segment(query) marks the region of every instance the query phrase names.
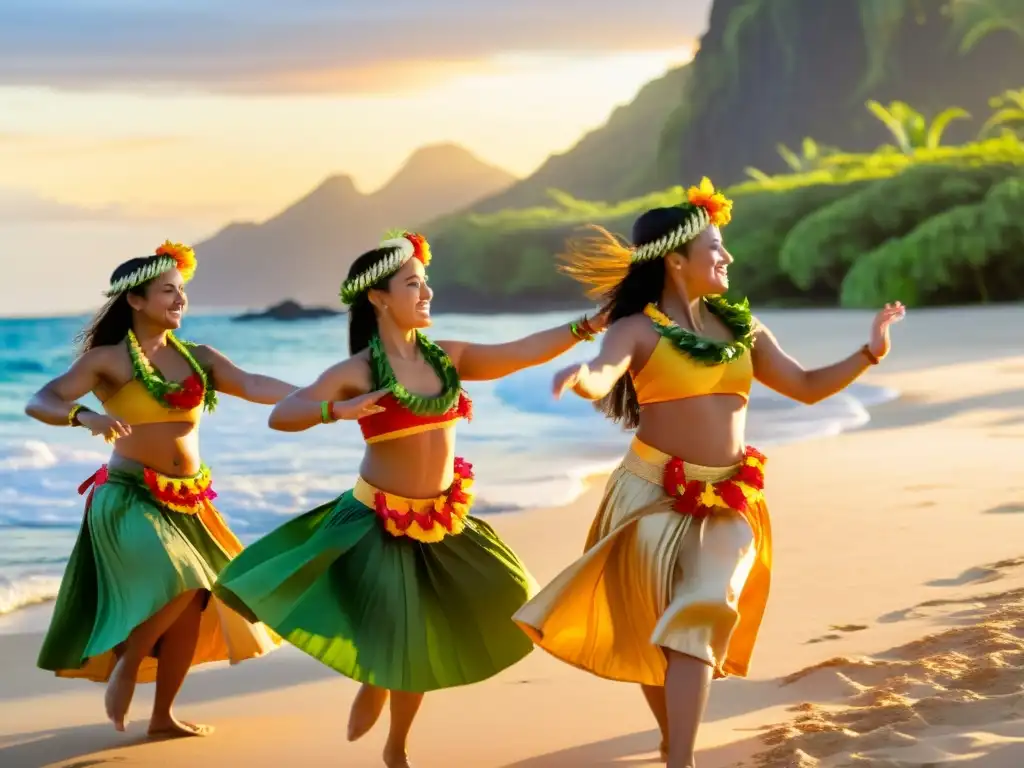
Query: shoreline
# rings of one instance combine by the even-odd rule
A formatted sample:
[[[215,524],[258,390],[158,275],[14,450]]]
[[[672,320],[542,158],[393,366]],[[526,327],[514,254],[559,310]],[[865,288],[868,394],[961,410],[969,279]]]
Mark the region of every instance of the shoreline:
[[[783,445],[819,440],[861,428],[870,423],[870,410],[900,397],[896,390],[875,384],[857,383],[852,391],[826,401],[815,409],[807,409],[782,400],[768,400],[765,396],[778,397],[766,392],[754,391],[748,426],[755,432],[750,442],[763,450],[774,450]],[[12,576],[4,572],[3,559],[12,555],[18,563],[18,549],[16,545],[12,551],[9,547],[0,547],[0,634],[6,633],[12,622],[6,618],[55,600],[60,576],[51,560],[22,575]],[[630,441],[631,434],[624,431],[621,435],[621,450],[603,459],[595,457],[581,458],[575,466],[561,468],[565,473],[548,479],[552,495],[547,497],[547,506],[559,508],[573,504],[586,492],[589,478],[606,478],[618,464]],[[496,487],[482,483],[473,514],[491,520],[534,508],[537,501],[517,499],[511,491],[517,486],[507,482]],[[80,510],[76,507],[73,514],[77,518],[40,525],[23,526],[11,524],[0,527],[0,531],[14,532],[31,541],[40,542],[56,536],[67,538],[76,532],[80,523]],[[235,529],[245,545],[272,529],[252,529],[243,527]],[[46,544],[48,553],[60,550],[59,542]],[[781,407],[793,418],[779,416]],[[232,507],[222,508],[230,514]],[[21,560],[22,567],[31,565]]]
[[[840,436],[782,446],[769,454],[768,487],[776,545],[774,586],[750,679],[716,682],[700,739],[700,768],[747,766],[836,768],[858,758],[879,765],[906,765],[998,755],[1002,765],[1024,764],[1024,725],[1012,691],[1019,668],[1012,626],[1024,581],[1020,531],[1024,518],[1024,481],[1019,478],[1013,445],[1024,440],[1024,360],[1024,356],[886,374],[876,378],[906,395],[873,410],[870,424]],[[338,733],[357,686],[289,647],[236,668],[210,666],[189,677],[181,698],[182,715],[218,724],[213,739],[155,743],[139,741],[152,686],[140,686],[128,735],[114,733],[102,718],[102,685],[54,678],[33,668],[39,633],[0,635],[0,764],[67,768],[92,761],[185,768],[207,764],[279,765],[283,760],[318,767],[326,754],[354,766],[377,766],[386,729],[380,725],[360,742],[346,743]],[[654,764],[657,733],[636,686],[604,682],[537,652],[485,683],[431,694],[412,733],[417,765],[541,768]],[[604,483],[598,474],[580,499],[570,505],[505,513],[492,522],[543,585],[578,555]],[[973,673],[963,659],[978,659],[983,672]],[[932,711],[942,712],[942,724],[929,724]]]
[[[494,311],[494,303],[490,299],[477,305],[479,310],[467,309],[445,310],[441,304],[435,315],[442,316],[464,315],[468,317],[560,313],[569,313],[596,307],[594,302],[582,297],[578,301],[558,299],[552,301],[546,298],[538,299],[536,307],[531,305],[524,313],[522,303],[509,304],[498,311]],[[939,315],[951,313],[969,313],[992,314],[1017,311],[1024,307],[1024,301],[1007,301],[998,303],[932,306],[914,308],[910,311],[916,316]],[[753,307],[759,315],[767,317],[782,314],[866,314],[871,310],[825,306],[797,304],[790,305],[769,303]],[[237,313],[260,312],[275,304],[287,301],[289,297],[284,297],[275,302],[259,306],[197,306],[190,316],[198,318],[224,317],[229,318]],[[35,321],[81,319],[87,320],[98,307],[83,309],[27,315],[23,314],[5,315],[0,312],[0,321]],[[322,305],[315,300],[308,301],[310,307]],[[298,303],[305,307],[307,303],[299,299]]]

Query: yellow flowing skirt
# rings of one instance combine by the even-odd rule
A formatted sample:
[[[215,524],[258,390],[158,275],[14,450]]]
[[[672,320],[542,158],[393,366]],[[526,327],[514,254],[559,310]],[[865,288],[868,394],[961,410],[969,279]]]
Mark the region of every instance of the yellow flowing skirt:
[[[667,662],[665,648],[703,660],[714,668],[716,677],[746,676],[768,596],[771,573],[771,531],[767,507],[761,492],[748,493],[746,508],[740,512],[721,504],[702,520],[676,511],[664,487],[665,467],[672,457],[634,438],[629,452],[610,478],[586,542],[584,555],[561,573],[515,614],[513,618],[537,645],[563,661],[604,678],[657,686],[664,685]],[[741,465],[714,468],[685,463],[685,478],[711,484],[734,478]]]

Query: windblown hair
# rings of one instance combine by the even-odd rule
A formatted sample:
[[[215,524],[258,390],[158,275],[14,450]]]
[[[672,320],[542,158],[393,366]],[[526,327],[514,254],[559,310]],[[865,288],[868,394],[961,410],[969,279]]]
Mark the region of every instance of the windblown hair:
[[[348,309],[349,329],[349,347],[350,355],[354,355],[367,348],[374,335],[378,333],[378,323],[374,308],[368,297],[370,287],[360,292],[353,300]],[[350,280],[392,255],[394,248],[378,248],[363,253],[351,265],[346,279]],[[391,277],[373,286],[372,290],[389,291]]]
[[[76,342],[81,355],[96,347],[116,345],[124,341],[133,323],[133,313],[127,298],[129,294],[144,296],[153,279],[121,292],[109,299],[77,337]],[[162,256],[153,255],[131,259],[116,267],[110,278],[111,284],[131,274],[136,270],[164,257]]]
[[[657,303],[661,298],[665,285],[665,264],[663,258],[634,262],[629,261],[634,247],[653,242],[672,232],[685,223],[693,211],[690,206],[651,209],[642,215],[633,223],[631,245],[601,227],[590,227],[594,235],[570,241],[561,257],[564,262],[560,270],[588,286],[587,295],[603,303],[603,311],[607,311],[609,325],[622,318],[641,313],[649,303]],[[628,371],[618,379],[609,393],[594,405],[609,418],[629,430],[639,426],[640,406]],[[686,256],[688,243],[674,250]]]

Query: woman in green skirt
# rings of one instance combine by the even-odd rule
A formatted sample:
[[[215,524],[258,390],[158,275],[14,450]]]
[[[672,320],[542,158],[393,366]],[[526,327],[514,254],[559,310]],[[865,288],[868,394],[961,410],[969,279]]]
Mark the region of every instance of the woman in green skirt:
[[[106,683],[105,710],[117,729],[123,730],[136,682],[156,682],[150,736],[204,736],[213,729],[179,720],[171,713],[173,702],[191,665],[220,660],[235,662],[261,655],[279,645],[281,639],[236,613],[209,593],[221,569],[243,549],[211,502],[215,496],[208,468],[198,458],[198,426],[203,411],[214,410],[217,390],[256,403],[275,404],[296,388],[274,378],[243,372],[215,349],[180,341],[174,335],[188,306],[184,286],[195,271],[195,254],[187,247],[167,242],[152,255],[127,261],[112,272],[108,301],[82,334],[82,353],[67,372],[45,385],[27,404],[27,414],[51,426],[83,427],[113,445],[112,457],[78,489],[88,495],[84,519],[60,587],[51,623],[39,656],[38,666],[64,677],[80,677]],[[101,401],[105,413],[97,413],[74,401],[91,392]]]
[[[407,737],[424,692],[481,681],[514,664],[532,650],[532,643],[510,619],[536,588],[524,565],[488,524],[468,514],[473,498],[471,465],[455,455],[455,424],[471,415],[471,404],[460,384],[464,380],[493,380],[552,359],[604,327],[585,319],[503,344],[485,345],[454,341],[431,342],[418,330],[430,326],[431,291],[424,272],[431,255],[423,236],[404,232],[356,259],[340,292],[349,308],[349,358],[326,370],[316,382],[283,400],[271,413],[271,428],[295,432],[341,419],[358,421],[367,445],[357,484],[333,501],[293,519],[250,546],[222,572],[215,593],[254,621],[262,621],[304,652],[363,685],[355,698],[348,726],[349,740],[359,738],[373,726],[390,696],[392,720],[382,759],[388,767],[407,766]]]

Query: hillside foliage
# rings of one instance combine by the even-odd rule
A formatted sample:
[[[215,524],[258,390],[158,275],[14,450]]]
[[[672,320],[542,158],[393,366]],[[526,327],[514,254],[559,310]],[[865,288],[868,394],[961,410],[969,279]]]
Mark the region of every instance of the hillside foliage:
[[[898,299],[911,306],[1013,300],[1024,297],[1024,142],[1007,126],[1000,135],[957,146],[942,146],[929,139],[903,146],[886,145],[872,153],[816,152],[813,163],[796,163],[801,171],[777,175],[763,174],[725,190],[735,201],[733,221],[725,231],[726,244],[736,260],[731,270],[735,292],[761,304],[798,304],[870,307]],[[684,197],[684,187],[678,186],[619,202],[583,201],[553,190],[548,206],[451,219],[432,234],[436,252],[445,254],[434,266],[434,283],[504,298],[521,294],[576,297],[580,290],[556,271],[554,255],[581,226],[597,223],[627,237],[635,217],[651,207],[678,204]]]

